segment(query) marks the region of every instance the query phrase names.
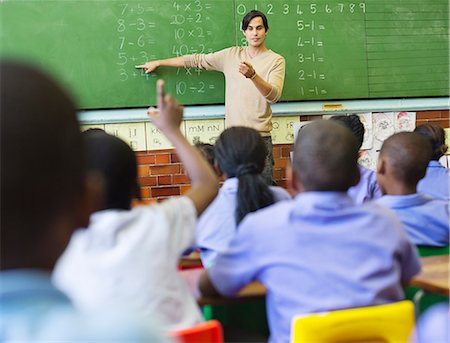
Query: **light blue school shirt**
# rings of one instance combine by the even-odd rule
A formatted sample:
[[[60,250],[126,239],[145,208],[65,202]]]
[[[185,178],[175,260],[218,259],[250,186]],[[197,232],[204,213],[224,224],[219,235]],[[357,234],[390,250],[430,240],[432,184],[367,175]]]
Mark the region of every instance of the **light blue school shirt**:
[[[196,230],[196,246],[201,249],[200,255],[203,265],[208,268],[212,266],[218,254],[226,251],[230,243],[236,232],[235,212],[237,204],[237,196],[239,180],[236,177],[225,180],[216,197],[199,218]],[[283,200],[291,199],[290,195],[284,188],[269,186],[276,202]]]
[[[399,218],[412,242],[417,245],[436,246],[445,246],[449,245],[449,227],[450,223],[449,206],[449,202],[436,199],[424,194],[417,193],[408,195],[386,195],[376,201],[393,210]]]
[[[108,312],[92,314],[76,312],[67,297],[55,288],[50,282],[50,274],[43,271],[25,270],[10,270],[0,272],[0,342],[120,342],[167,342],[167,339],[155,333],[154,329],[147,324],[136,322],[128,317]]]
[[[450,201],[450,170],[441,165],[437,160],[433,160],[429,162],[427,169],[425,177],[421,180],[419,182],[417,186],[417,192],[427,194],[435,198],[440,199],[447,201]]]
[[[360,176],[360,180],[358,184],[350,188],[347,193],[353,200],[357,204],[361,204],[368,201],[378,198],[382,196],[376,177],[376,173],[374,171],[359,165]]]
[[[243,221],[227,252],[218,256],[215,265],[207,272],[216,289],[223,295],[232,296],[248,283],[258,280],[268,289],[266,300],[268,321],[271,333],[270,342],[289,342],[291,321],[294,316],[300,314],[379,304],[396,301],[404,298],[401,282],[406,283],[420,270],[420,262],[414,245],[409,241],[398,220],[392,212],[375,203],[356,206],[347,194],[330,192],[308,192],[297,195],[293,201],[284,201],[247,216]]]

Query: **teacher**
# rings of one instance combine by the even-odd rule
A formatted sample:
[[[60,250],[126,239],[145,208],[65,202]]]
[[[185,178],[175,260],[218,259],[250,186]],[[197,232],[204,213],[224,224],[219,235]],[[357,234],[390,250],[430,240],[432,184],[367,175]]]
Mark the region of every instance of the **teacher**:
[[[226,83],[225,106],[225,119],[226,127],[235,126],[245,126],[253,128],[260,132],[266,145],[268,152],[263,176],[269,185],[273,183],[272,175],[274,162],[273,158],[271,134],[272,126],[272,116],[271,103],[277,102],[281,96],[285,74],[285,61],[282,56],[272,51],[265,46],[265,41],[269,28],[266,16],[260,11],[252,10],[243,17],[241,28],[248,44],[248,47],[232,47],[208,54],[194,54],[161,60],[150,61],[135,67],[144,69],[146,73],[151,73],[159,67],[198,68],[206,70],[215,70],[224,73]]]

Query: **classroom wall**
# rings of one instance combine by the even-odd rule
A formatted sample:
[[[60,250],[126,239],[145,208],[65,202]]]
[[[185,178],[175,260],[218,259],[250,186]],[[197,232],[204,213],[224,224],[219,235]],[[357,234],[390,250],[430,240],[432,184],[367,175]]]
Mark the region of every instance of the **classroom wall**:
[[[162,149],[164,150],[140,151],[136,151],[138,166],[139,181],[141,188],[142,199],[144,203],[157,202],[172,196],[182,195],[189,189],[190,183],[185,173],[185,171],[178,157],[173,149]],[[273,151],[275,160],[274,173],[274,178],[279,186],[286,187],[286,169],[290,156],[292,144],[275,144]],[[438,111],[420,111],[416,112],[416,126],[429,122],[435,122],[445,128],[450,128],[450,111],[446,110]],[[290,118],[294,121],[307,121],[320,119],[323,115],[303,115]]]

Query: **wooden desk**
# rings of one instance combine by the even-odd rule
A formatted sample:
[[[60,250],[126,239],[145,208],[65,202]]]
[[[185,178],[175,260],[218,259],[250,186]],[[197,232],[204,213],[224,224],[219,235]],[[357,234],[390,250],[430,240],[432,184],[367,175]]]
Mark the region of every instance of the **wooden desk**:
[[[182,269],[198,268],[202,268],[203,266],[200,257],[200,253],[197,251],[195,251],[190,254],[185,256],[182,256],[180,260],[179,261],[179,267]]]
[[[422,272],[417,276],[413,278],[411,282],[411,286],[421,288],[425,291],[429,293],[434,293],[446,296],[450,296],[449,287],[449,279],[450,255],[443,255],[441,256],[434,256],[421,258],[422,266]]]

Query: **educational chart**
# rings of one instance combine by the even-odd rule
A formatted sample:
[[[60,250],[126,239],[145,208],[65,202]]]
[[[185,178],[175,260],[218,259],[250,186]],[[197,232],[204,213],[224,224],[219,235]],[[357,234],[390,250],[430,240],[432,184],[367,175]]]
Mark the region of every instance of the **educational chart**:
[[[168,58],[194,53],[208,53],[235,45],[246,45],[239,27],[243,15],[254,8],[267,14],[270,26],[267,42],[268,47],[286,58],[286,78],[282,100],[289,101],[449,96],[449,13],[447,0],[368,0],[304,1],[284,0],[260,1],[238,0],[87,0],[83,1],[17,0],[1,0],[0,5],[0,56],[27,59],[45,68],[61,79],[74,93],[83,109],[139,107],[155,104],[154,90],[157,78],[165,78],[169,92],[174,93],[183,104],[218,104],[224,101],[224,78],[220,72],[207,72],[193,68],[185,69],[159,68],[156,73],[147,75],[133,67],[149,60]]]

